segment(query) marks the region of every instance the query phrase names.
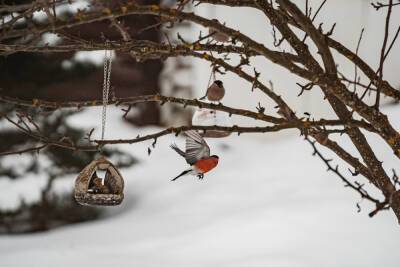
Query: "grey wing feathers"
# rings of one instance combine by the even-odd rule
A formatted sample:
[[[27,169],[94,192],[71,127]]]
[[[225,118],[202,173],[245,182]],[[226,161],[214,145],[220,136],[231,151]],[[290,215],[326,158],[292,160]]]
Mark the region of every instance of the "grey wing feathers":
[[[185,158],[186,158],[186,153],[182,151],[182,150],[178,148],[176,144],[174,143],[175,144],[171,144],[170,147],[174,150],[180,155]]]
[[[192,130],[184,132],[187,136],[186,141],[186,147],[185,152],[186,156],[185,157],[187,162],[192,165],[201,159],[206,158],[210,156],[210,148],[202,137],[197,131]]]

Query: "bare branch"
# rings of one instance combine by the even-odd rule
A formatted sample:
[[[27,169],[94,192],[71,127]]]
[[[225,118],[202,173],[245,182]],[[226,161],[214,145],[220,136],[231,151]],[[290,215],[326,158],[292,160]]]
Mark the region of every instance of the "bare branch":
[[[388,202],[386,201],[381,202],[377,199],[372,197],[363,187],[364,186],[358,183],[354,184],[348,180],[345,176],[340,173],[338,166],[334,167],[330,164],[330,159],[325,158],[322,154],[317,148],[315,142],[312,141],[307,138],[306,139],[308,142],[313,148],[314,152],[313,151],[313,155],[317,155],[325,164],[328,168],[328,171],[332,171],[333,172],[344,182],[346,188],[347,187],[348,187],[352,189],[358,193],[362,199],[365,199],[370,201],[376,205],[376,209],[369,213],[369,216],[372,217],[377,214],[380,210],[387,209],[388,207]]]
[[[393,2],[393,0],[389,0],[389,6],[386,18],[385,25],[385,29],[384,38],[381,51],[381,54],[379,66],[379,81],[377,87],[376,99],[375,106],[376,109],[379,110],[380,96],[382,80],[383,80],[383,70],[385,57],[386,51],[387,42],[389,34],[390,19],[392,10]]]

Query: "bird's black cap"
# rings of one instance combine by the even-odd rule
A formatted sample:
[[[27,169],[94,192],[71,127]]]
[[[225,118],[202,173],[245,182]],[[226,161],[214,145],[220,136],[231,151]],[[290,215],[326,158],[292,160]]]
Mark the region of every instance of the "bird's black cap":
[[[215,80],[214,83],[217,84],[218,87],[223,87],[223,82],[219,80]]]

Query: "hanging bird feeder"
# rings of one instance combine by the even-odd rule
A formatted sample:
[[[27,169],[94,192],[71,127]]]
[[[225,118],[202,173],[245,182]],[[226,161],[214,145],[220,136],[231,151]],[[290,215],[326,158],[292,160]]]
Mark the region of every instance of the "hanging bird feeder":
[[[124,181],[118,169],[109,161],[105,157],[101,157],[98,159],[94,160],[82,170],[75,181],[74,196],[77,202],[82,205],[95,205],[110,206],[119,205],[123,200],[124,196],[123,191],[124,185]],[[102,129],[101,139],[104,140],[106,124],[106,113],[108,102],[110,83],[112,56],[111,58],[111,51],[107,50],[105,51],[104,72],[103,95]],[[103,179],[97,175],[99,171],[105,172],[105,176]]]
[[[192,125],[195,126],[216,126],[214,125],[220,126],[231,127],[232,125],[229,115],[225,112],[210,109],[199,108],[195,112],[192,118]],[[215,130],[207,130],[206,132],[202,132],[203,137],[220,138],[229,136],[231,134],[230,132]],[[208,102],[210,101],[205,101]]]
[[[95,205],[110,206],[119,205],[123,200],[124,196],[123,191],[124,185],[124,181],[120,173],[116,167],[104,157],[94,160],[81,171],[75,182],[75,186],[74,195],[77,202],[82,205]],[[98,177],[98,171],[105,171],[105,178]]]

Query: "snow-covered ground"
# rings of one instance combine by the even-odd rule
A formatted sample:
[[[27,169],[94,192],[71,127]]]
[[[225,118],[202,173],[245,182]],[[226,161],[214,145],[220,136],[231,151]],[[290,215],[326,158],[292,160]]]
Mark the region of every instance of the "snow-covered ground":
[[[365,202],[361,202],[362,212],[357,214],[356,204],[359,200],[358,195],[344,187],[336,176],[325,171],[325,167],[320,160],[311,156],[311,147],[293,134],[286,138],[265,138],[261,135],[247,135],[208,140],[213,152],[220,155],[220,165],[201,181],[191,177],[184,177],[174,182],[169,180],[185,168],[185,161],[167,146],[172,142],[183,145],[183,139],[172,136],[160,138],[151,155],[147,156],[147,148],[151,143],[119,146],[139,157],[140,163],[129,169],[121,170],[126,180],[125,199],[121,206],[108,208],[108,216],[102,220],[58,228],[45,233],[11,236],[0,236],[0,267],[19,266],[139,266],[143,267],[154,266],[284,266],[292,267],[303,266],[355,266],[372,267],[379,266],[392,267],[399,266],[400,231],[395,218],[391,212],[385,211],[370,219],[366,214],[373,208]],[[154,132],[157,128],[135,129],[120,122],[121,112],[109,112],[108,128],[106,134],[108,138],[126,138],[135,136],[139,133]],[[96,126],[100,118],[100,109],[91,109],[72,119],[73,123],[87,127]],[[400,109],[390,108],[391,117],[399,117]],[[73,177],[64,178],[67,187],[72,189]],[[3,198],[9,190],[3,185],[1,189]]]

